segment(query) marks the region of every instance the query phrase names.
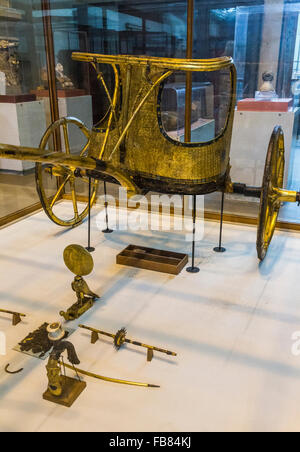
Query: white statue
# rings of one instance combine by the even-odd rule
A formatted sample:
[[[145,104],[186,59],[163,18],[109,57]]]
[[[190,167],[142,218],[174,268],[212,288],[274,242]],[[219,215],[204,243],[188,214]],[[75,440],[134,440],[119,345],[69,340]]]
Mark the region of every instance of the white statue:
[[[267,100],[278,99],[278,95],[277,95],[272,83],[274,79],[274,75],[273,73],[269,71],[265,71],[262,76],[263,82],[262,86],[261,86],[259,91],[256,92],[255,97],[256,100]]]
[[[59,62],[56,66],[56,76],[58,83],[62,89],[70,89],[74,88],[74,85],[70,78],[64,74],[64,68],[62,64],[60,63]]]
[[[0,95],[6,95],[6,77],[5,73],[0,71]]]

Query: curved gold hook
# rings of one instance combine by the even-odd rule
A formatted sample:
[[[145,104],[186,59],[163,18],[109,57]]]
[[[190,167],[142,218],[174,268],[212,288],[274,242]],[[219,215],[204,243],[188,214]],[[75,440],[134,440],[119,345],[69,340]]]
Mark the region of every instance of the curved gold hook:
[[[10,365],[11,364],[7,364],[5,368],[5,372],[12,375],[17,374],[23,371],[24,369],[22,368],[16,371],[9,371],[8,369]]]

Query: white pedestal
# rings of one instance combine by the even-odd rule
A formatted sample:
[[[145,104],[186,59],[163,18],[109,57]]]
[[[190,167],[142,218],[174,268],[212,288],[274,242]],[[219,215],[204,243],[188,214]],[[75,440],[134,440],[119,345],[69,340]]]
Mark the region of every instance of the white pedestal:
[[[80,120],[85,124],[87,128],[91,130],[93,123],[92,97],[89,95],[82,96],[70,97],[62,98],[58,98],[59,112],[60,118],[69,116],[74,117]],[[86,140],[81,131],[76,127],[70,126],[70,146],[73,152],[75,151],[79,151],[83,148],[86,143]],[[49,102],[49,98],[44,98],[47,121],[47,127],[51,124],[50,107]],[[62,137],[62,144],[63,142],[63,134]]]
[[[28,147],[38,147],[42,136],[46,129],[46,120],[44,102],[42,101],[32,101],[34,102],[14,103],[0,103],[0,143]],[[23,172],[34,167],[34,163],[31,162],[5,159],[0,159],[0,170]]]
[[[215,120],[211,119],[204,119],[200,118],[200,119],[192,124],[191,129],[191,142],[198,143],[204,143],[213,140],[215,137]],[[170,131],[166,133],[173,139],[183,142],[185,141],[185,136],[184,128],[174,131]]]
[[[283,128],[285,140],[285,161],[286,159],[284,184],[287,186],[288,180],[290,156],[292,146],[296,135],[300,108],[283,113],[271,112],[247,112],[236,111],[235,114],[231,150],[231,177],[234,182],[238,182],[253,186],[261,187],[268,146],[272,132],[275,126],[279,125]]]

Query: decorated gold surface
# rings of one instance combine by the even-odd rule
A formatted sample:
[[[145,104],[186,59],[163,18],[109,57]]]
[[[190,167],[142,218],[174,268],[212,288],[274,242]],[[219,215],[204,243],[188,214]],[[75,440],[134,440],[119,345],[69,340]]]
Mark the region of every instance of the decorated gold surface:
[[[129,175],[138,175],[152,179],[163,178],[168,179],[170,184],[180,182],[187,185],[194,184],[205,184],[211,182],[216,182],[226,175],[229,163],[229,156],[235,101],[236,73],[232,59],[226,57],[209,60],[184,60],[126,56],[110,56],[74,53],[72,59],[91,63],[98,73],[98,78],[105,87],[101,74],[97,67],[97,63],[104,63],[111,64],[115,75],[115,85],[113,97],[109,99],[111,105],[109,117],[92,132],[90,150],[89,155],[111,163],[115,167],[123,168]],[[230,78],[230,94],[231,98],[225,126],[217,138],[208,143],[181,143],[170,138],[165,134],[161,122],[161,115],[159,103],[159,95],[162,83],[176,71],[217,71],[228,69]]]
[[[110,103],[109,113],[101,124],[90,133],[81,122],[73,118],[64,118],[51,126],[47,131],[41,142],[42,153],[29,148],[0,147],[0,156],[4,158],[19,158],[44,163],[53,164],[53,173],[59,175],[59,165],[69,168],[53,200],[57,202],[66,183],[71,184],[71,191],[74,192],[73,176],[76,168],[89,170],[97,169],[95,158],[106,164],[100,170],[114,177],[127,189],[130,195],[140,192],[140,187],[134,182],[134,177],[149,178],[154,180],[165,179],[171,184],[181,183],[187,186],[223,181],[226,176],[229,164],[229,155],[235,100],[236,72],[231,58],[224,57],[210,60],[184,60],[122,56],[109,56],[74,53],[73,59],[92,63],[97,72],[99,81],[104,87]],[[163,82],[176,71],[215,71],[228,69],[230,73],[230,90],[231,100],[224,129],[217,138],[208,143],[181,143],[168,137],[164,132],[161,122],[159,107],[159,93]],[[89,140],[80,155],[74,155],[68,148],[67,126],[71,123],[76,123]],[[65,226],[78,224],[87,213],[79,215],[76,209],[76,198],[72,197],[75,214],[73,220],[60,222],[54,215],[52,205],[46,202],[41,175],[42,165],[38,169],[37,179],[38,189],[48,215],[54,221]],[[49,145],[49,138],[59,128],[63,128],[66,152],[45,152]],[[114,72],[115,82],[114,94],[110,96],[107,84],[97,66],[99,62],[111,64]]]
[[[69,270],[77,276],[84,276],[88,275],[93,271],[94,265],[93,259],[90,253],[86,249],[79,245],[74,244],[67,247],[64,251],[64,256],[63,254],[65,264]]]

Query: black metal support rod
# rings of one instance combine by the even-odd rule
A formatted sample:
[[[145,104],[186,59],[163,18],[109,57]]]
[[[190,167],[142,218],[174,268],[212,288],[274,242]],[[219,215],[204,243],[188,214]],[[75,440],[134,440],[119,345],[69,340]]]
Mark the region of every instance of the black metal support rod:
[[[113,230],[109,228],[108,210],[107,193],[107,188],[106,181],[104,181],[104,189],[105,205],[106,223],[106,229],[105,229],[101,232],[106,233],[112,233],[113,231]]]
[[[91,177],[89,177],[89,190],[88,211],[88,242],[87,251],[91,252],[95,251],[95,248],[91,246]]]
[[[227,250],[223,247],[222,246],[222,240],[223,224],[224,208],[224,204],[225,194],[223,190],[222,195],[221,206],[220,225],[219,244],[219,246],[214,248],[214,251],[218,253],[223,253]]]
[[[196,224],[196,195],[193,195],[193,232],[192,251],[192,266],[187,268],[186,271],[190,273],[197,273],[201,270],[199,268],[195,266],[195,244]]]

